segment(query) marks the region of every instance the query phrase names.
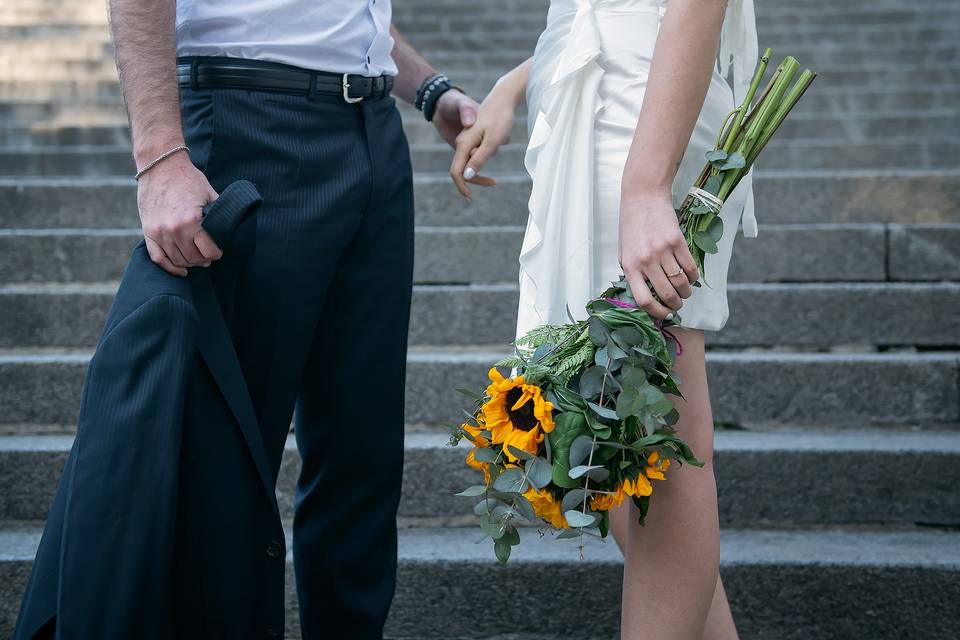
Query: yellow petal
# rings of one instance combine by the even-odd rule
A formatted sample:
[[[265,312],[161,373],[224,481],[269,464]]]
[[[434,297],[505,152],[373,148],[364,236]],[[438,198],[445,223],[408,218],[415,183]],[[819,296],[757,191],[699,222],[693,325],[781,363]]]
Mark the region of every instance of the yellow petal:
[[[644,475],[639,475],[636,480],[634,497],[648,496],[652,494],[653,488],[650,482]]]
[[[660,459],[660,455],[658,451],[653,451],[647,458],[647,463],[650,465],[655,465],[658,460]]]
[[[665,480],[664,474],[659,470],[648,466],[645,470],[645,475],[649,478],[661,480]]]
[[[528,402],[534,396],[531,392],[525,389],[520,397],[512,407],[511,410],[514,411],[518,409]]]

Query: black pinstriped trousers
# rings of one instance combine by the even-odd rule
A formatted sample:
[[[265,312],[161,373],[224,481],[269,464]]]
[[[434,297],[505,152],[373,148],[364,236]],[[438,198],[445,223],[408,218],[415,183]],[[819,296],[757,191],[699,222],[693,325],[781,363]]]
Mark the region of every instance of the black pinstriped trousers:
[[[379,639],[395,588],[397,538],[396,525],[403,461],[405,359],[412,280],[413,242],[413,193],[409,149],[392,96],[349,105],[336,96],[307,97],[280,92],[183,88],[182,97],[183,124],[192,159],[218,191],[236,179],[252,180],[264,198],[257,216],[257,253],[235,270],[216,263],[211,267],[214,280],[235,279],[235,296],[222,301],[275,478],[279,472],[291,418],[296,405],[295,436],[303,463],[295,498],[293,550],[303,638]]]

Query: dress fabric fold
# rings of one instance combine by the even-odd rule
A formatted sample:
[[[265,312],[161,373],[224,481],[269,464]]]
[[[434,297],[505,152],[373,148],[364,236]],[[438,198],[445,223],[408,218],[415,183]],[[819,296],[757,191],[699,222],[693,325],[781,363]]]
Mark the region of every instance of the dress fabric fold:
[[[666,0],[552,0],[545,28],[538,41],[527,85],[529,141],[524,164],[532,180],[528,219],[520,256],[520,301],[516,333],[518,337],[541,324],[560,324],[584,317],[584,305],[620,275],[617,246],[620,180],[639,114],[660,22],[667,9]],[[719,125],[749,84],[756,57],[756,36],[752,0],[731,0],[724,23],[718,68],[713,74],[706,101],[673,185],[674,204],[679,205],[702,166],[705,152],[714,145]],[[725,277],[736,229],[742,212],[745,237],[756,236],[750,175],[729,198],[721,213],[726,228],[718,254],[707,256],[708,286],[701,287],[686,301],[680,317],[683,327],[721,329],[727,318]],[[729,72],[733,77],[733,89],[723,77]]]

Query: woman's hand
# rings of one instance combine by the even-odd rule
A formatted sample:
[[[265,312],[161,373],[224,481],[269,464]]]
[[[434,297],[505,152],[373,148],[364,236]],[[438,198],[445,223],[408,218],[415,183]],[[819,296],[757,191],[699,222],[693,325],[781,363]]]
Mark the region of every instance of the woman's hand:
[[[509,141],[513,126],[516,106],[516,95],[503,83],[498,83],[479,107],[476,122],[471,126],[464,129],[456,138],[454,155],[450,171],[450,175],[458,190],[469,202],[473,198],[467,183],[485,186],[495,186],[496,182],[491,178],[479,175],[486,161],[497,152],[498,148]]]
[[[680,228],[669,191],[646,191],[624,192],[621,198],[619,234],[619,260],[637,304],[654,317],[662,320],[672,318],[672,312],[681,309],[683,299],[692,295],[692,284],[698,280],[700,275]],[[652,295],[650,284],[658,297],[659,301]]]

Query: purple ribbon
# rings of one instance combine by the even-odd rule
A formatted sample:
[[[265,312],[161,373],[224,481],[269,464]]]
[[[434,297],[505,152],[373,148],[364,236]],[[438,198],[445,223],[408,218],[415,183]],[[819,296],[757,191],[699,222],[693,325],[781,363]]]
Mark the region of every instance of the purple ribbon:
[[[681,343],[677,337],[663,325],[663,321],[654,319],[654,323],[656,327],[662,334],[665,340],[672,340],[676,346],[676,355],[679,356],[683,353],[683,348]],[[639,309],[636,306],[618,299],[609,297],[603,299],[607,302],[621,308],[632,310]]]

